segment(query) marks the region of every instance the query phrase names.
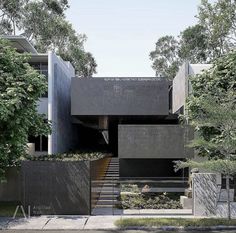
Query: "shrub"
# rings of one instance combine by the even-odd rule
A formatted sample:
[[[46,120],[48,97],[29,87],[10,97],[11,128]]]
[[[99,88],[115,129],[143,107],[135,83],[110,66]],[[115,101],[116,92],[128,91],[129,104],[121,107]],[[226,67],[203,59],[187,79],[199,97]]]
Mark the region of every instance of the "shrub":
[[[133,194],[121,194],[119,198],[120,204],[118,207],[124,209],[180,209],[182,208],[180,203],[179,200],[171,198],[171,195],[165,193],[161,194],[158,194],[154,196],[150,196],[143,194],[139,193],[135,195]]]
[[[53,155],[43,155],[37,156],[27,155],[22,158],[22,160],[37,161],[91,161],[101,159],[108,155],[108,154],[101,152],[84,152],[78,151],[74,153],[52,154]]]

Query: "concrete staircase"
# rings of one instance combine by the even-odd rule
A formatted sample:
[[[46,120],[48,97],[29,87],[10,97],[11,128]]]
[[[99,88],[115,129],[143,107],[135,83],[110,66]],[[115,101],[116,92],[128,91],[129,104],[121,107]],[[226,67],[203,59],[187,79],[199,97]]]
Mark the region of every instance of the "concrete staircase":
[[[97,215],[112,214],[113,212],[113,208],[115,208],[115,204],[117,203],[117,198],[119,195],[119,189],[117,186],[117,182],[119,179],[119,162],[118,158],[112,158],[108,167],[106,174],[102,183],[102,185],[100,195],[94,209],[93,208],[92,215]]]

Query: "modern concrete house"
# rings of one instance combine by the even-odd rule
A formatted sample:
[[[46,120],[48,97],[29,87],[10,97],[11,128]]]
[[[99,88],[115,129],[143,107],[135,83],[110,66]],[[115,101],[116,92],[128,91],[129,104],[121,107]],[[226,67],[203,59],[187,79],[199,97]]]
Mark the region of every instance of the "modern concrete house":
[[[84,126],[88,130],[86,134],[90,137],[89,130],[91,128],[99,134],[103,135],[104,141],[108,146],[114,157],[118,158],[120,178],[139,178],[143,177],[156,178],[182,178],[188,175],[182,171],[175,174],[173,167],[173,160],[188,158],[193,157],[193,151],[185,147],[188,140],[192,138],[193,134],[190,129],[179,124],[178,115],[172,113],[172,99],[172,82],[166,80],[161,78],[147,78],[143,77],[139,78],[117,78],[94,78],[86,79],[72,78],[71,93],[71,113],[73,118],[73,122]]]
[[[71,78],[75,76],[75,71],[71,63],[63,60],[52,51],[43,54],[37,52],[37,51],[26,38],[19,36],[2,36],[0,37],[9,40],[14,48],[21,53],[29,53],[31,57],[29,62],[31,66],[46,76],[48,84],[48,91],[40,99],[38,103],[38,112],[45,115],[45,116],[52,124],[52,134],[47,137],[43,136],[40,136],[36,138],[30,137],[28,146],[29,146],[28,152],[33,155],[54,154],[64,152],[70,150],[75,146],[74,143],[75,137],[73,137],[75,130],[71,124],[70,115],[70,94]]]
[[[69,62],[64,61],[52,51],[44,54],[38,53],[28,40],[20,36],[1,36],[8,39],[19,52],[28,52],[31,56],[29,64],[46,76],[48,84],[48,92],[38,101],[38,112],[43,114],[52,124],[52,134],[47,137],[29,138],[29,153],[33,155],[54,154],[72,151],[77,149],[106,150],[112,155],[108,165],[101,161],[74,165],[64,163],[55,165],[33,162],[23,166],[28,169],[23,170],[23,182],[19,177],[7,184],[13,188],[1,194],[1,185],[0,189],[0,200],[20,200],[20,194],[24,190],[22,200],[29,205],[48,205],[52,209],[46,214],[64,214],[66,208],[66,214],[86,214],[91,213],[92,200],[94,195],[92,191],[93,177],[99,176],[99,168],[103,168],[104,177],[102,184],[110,189],[104,194],[99,191],[99,197],[105,195],[114,197],[114,188],[109,182],[114,180],[118,182],[126,180],[147,181],[153,180],[162,187],[161,192],[172,189],[173,192],[184,192],[186,187],[189,174],[187,169],[174,173],[173,161],[194,157],[194,151],[186,146],[193,137],[193,129],[185,125],[181,125],[179,121],[179,114],[184,113],[186,99],[191,91],[191,86],[189,82],[189,77],[211,66],[185,63],[180,69],[173,81],[169,81],[165,78],[147,77],[121,77],[85,78],[75,77],[75,70]],[[112,199],[103,199],[96,202],[97,206],[104,206],[104,202],[115,204]],[[37,169],[28,167],[34,163]],[[51,174],[50,178],[46,179],[47,175]],[[9,193],[14,194],[9,199]],[[78,211],[77,205],[82,208]],[[62,173],[57,176],[58,171]],[[63,184],[63,188],[58,188]]]

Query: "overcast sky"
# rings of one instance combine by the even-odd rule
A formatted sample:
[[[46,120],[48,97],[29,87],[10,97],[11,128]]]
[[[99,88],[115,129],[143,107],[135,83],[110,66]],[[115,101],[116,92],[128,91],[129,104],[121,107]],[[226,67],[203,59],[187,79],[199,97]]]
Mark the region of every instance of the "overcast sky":
[[[73,25],[77,32],[86,34],[88,39],[85,45],[86,50],[91,52],[94,56],[98,65],[96,76],[104,77],[111,76],[121,77],[124,76],[154,76],[155,74],[151,67],[151,62],[149,58],[149,54],[155,47],[155,43],[159,37],[166,35],[172,35],[176,36],[188,26],[194,25],[197,21],[195,17],[200,0],[69,0],[70,8],[67,12],[67,18]]]

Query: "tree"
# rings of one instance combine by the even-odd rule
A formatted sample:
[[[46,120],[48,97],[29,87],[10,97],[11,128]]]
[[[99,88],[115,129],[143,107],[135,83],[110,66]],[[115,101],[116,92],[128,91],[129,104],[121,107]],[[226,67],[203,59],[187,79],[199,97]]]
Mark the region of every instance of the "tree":
[[[44,53],[49,49],[54,51],[64,59],[71,61],[75,68],[77,75],[85,77],[93,75],[96,71],[96,67],[97,65],[91,53],[86,52],[84,48],[84,44],[86,40],[86,35],[76,33],[71,24],[66,20],[64,12],[69,6],[67,0],[44,0],[36,1],[24,0],[21,5],[18,6],[19,16],[14,22],[13,26],[19,30],[23,36],[25,36],[34,45],[39,52]],[[12,24],[5,24],[5,18],[1,18],[0,34],[8,34],[12,32]],[[4,5],[0,5],[0,9],[2,12],[6,11],[5,8],[9,8],[16,0],[7,0]],[[10,11],[8,18],[13,18],[14,12]],[[76,51],[79,55],[75,54]]]
[[[180,64],[180,60],[178,55],[179,45],[177,40],[172,36],[163,36],[165,37],[161,37],[156,43],[156,47],[155,50],[150,53],[150,57],[153,62],[152,67],[156,72],[156,76],[159,77],[163,77],[171,80],[174,78]]]
[[[205,63],[209,60],[207,44],[207,36],[205,35],[205,31],[204,27],[198,24],[194,25],[196,26],[189,27],[182,32],[180,34],[180,43],[179,56],[182,60],[186,60],[192,63]]]
[[[156,72],[156,77],[161,75],[167,78],[172,79],[174,78],[182,62],[186,60],[193,63],[205,63],[209,60],[208,57],[207,38],[204,33],[204,29],[201,25],[197,25],[189,27],[179,34],[179,41],[172,36],[166,36],[162,37],[157,41],[155,50],[150,53],[150,57],[153,62],[152,67]]]
[[[231,218],[230,189],[230,184],[229,186],[230,181],[230,177],[235,175],[236,173],[236,161],[234,160],[226,159],[228,160],[216,159],[218,160],[213,160],[202,162],[198,162],[191,160],[185,161],[187,162],[180,161],[176,161],[175,167],[175,171],[188,167],[193,168],[198,168],[210,171],[216,173],[220,173],[225,176],[226,180],[227,201],[227,207],[228,211],[227,212],[227,217],[229,221]]]
[[[217,0],[215,3],[211,3],[207,0],[202,0],[199,9],[197,17],[198,19],[198,24],[184,30],[178,37],[179,41],[171,36],[166,36],[159,39],[157,43],[155,51],[150,53],[156,56],[150,56],[153,61],[152,67],[159,75],[159,70],[163,73],[167,73],[170,67],[174,67],[171,74],[172,76],[176,74],[176,60],[180,62],[187,60],[192,63],[210,63],[230,51],[233,51],[236,47],[236,0]],[[165,45],[164,55],[168,57],[163,59],[162,44],[158,43],[161,40],[170,37],[180,44],[175,49],[175,53],[168,53],[168,49],[172,49],[172,45]]]
[[[236,84],[235,76],[236,70],[236,52],[232,52],[216,60],[213,64],[212,68],[199,75],[194,76],[190,79],[193,90],[192,94],[187,101],[187,111],[188,115],[186,117],[196,128],[198,133],[203,140],[201,145],[200,140],[198,146],[195,141],[195,146],[198,150],[199,155],[203,156],[224,158],[226,156],[223,151],[216,147],[206,147],[205,143],[214,143],[216,139],[225,142],[225,139],[233,133],[235,133],[236,122],[235,111],[235,102],[236,96],[235,92]],[[210,110],[213,114],[208,115]],[[228,128],[228,132],[224,131]]]
[[[176,169],[187,167],[194,167],[207,169],[215,172],[219,172],[226,176],[226,182],[228,197],[228,217],[230,220],[230,209],[229,186],[229,182],[230,176],[236,174],[236,94],[235,90],[236,86],[235,73],[236,75],[236,52],[232,52],[216,60],[211,69],[203,73],[192,78],[193,93],[192,94],[187,101],[187,116],[185,116],[190,124],[195,128],[195,137],[189,146],[193,147],[196,151],[198,155],[207,157],[209,161],[198,163],[191,160],[184,162],[180,161],[176,162]]]
[[[219,0],[210,4],[208,0],[202,0],[199,8],[199,12],[197,17],[199,20],[199,24],[205,28],[205,33],[208,39],[208,45],[211,51],[211,56],[213,59],[221,56],[229,51],[236,46],[236,1],[232,0]]]
[[[29,135],[35,136],[42,135],[48,135],[50,132],[50,126],[48,122],[46,122],[44,116],[37,113],[37,102],[42,94],[47,90],[46,78],[30,67],[28,63],[29,57],[24,54],[19,54],[11,47],[7,41],[0,39],[0,116],[0,178],[2,178],[7,167],[15,166],[17,163],[19,158],[25,154]]]
[[[11,34],[15,35],[17,26],[22,18],[22,14],[23,6],[26,4],[27,0],[10,0],[12,1],[6,0],[1,0],[0,3],[0,9],[1,13],[0,18],[0,30],[1,34]]]

